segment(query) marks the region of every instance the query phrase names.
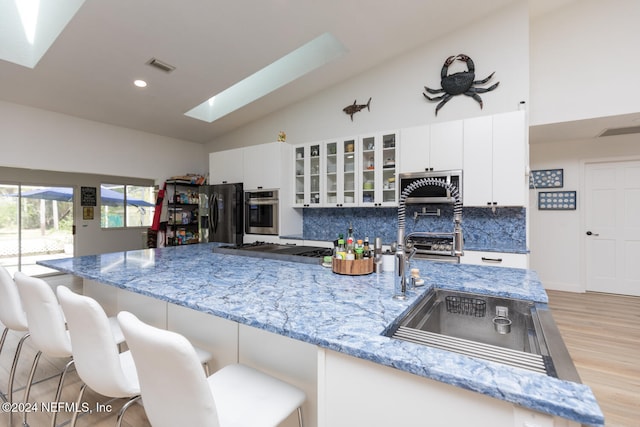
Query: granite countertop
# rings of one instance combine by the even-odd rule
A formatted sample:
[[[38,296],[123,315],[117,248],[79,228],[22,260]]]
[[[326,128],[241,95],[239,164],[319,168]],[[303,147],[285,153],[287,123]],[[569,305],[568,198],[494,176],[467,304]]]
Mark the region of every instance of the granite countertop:
[[[546,304],[547,296],[535,273],[529,270],[442,263],[418,260],[412,261],[420,270],[426,284],[418,291],[409,291],[405,301],[393,300],[393,275],[388,273],[359,276],[340,276],[321,266],[213,253],[215,243],[166,248],[141,250],[55,260],[39,261],[41,265],[224,318],[363,359],[501,399],[533,410],[566,418],[587,425],[604,426],[603,415],[589,387],[521,369],[424,346],[397,340],[381,335],[384,330],[409,309],[419,296],[433,287],[528,300]]]

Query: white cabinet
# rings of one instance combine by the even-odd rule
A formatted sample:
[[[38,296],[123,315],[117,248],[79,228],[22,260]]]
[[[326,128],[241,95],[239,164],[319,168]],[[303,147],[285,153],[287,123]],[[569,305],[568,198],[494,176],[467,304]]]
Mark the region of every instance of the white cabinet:
[[[493,130],[493,124],[491,115],[464,120],[464,158],[463,181],[463,204],[466,206],[483,206],[489,204],[493,199],[493,152],[492,148]]]
[[[234,149],[210,153],[209,156],[209,184],[234,183],[243,182],[244,176],[243,166],[244,162],[244,148],[237,148],[239,149]]]
[[[460,169],[462,165],[463,155],[463,121],[461,120],[447,122],[437,123],[430,125],[430,167],[434,170],[445,170]]]
[[[294,146],[294,207],[397,206],[397,183],[396,179],[398,152],[398,132],[382,132],[361,137],[338,138],[322,142],[303,144]]]
[[[357,186],[356,159],[355,154],[358,144],[357,138],[340,138],[342,139],[331,140],[326,142],[324,148],[324,172],[322,176],[323,180],[321,186],[324,190],[324,196],[323,201],[324,205],[340,207],[349,206],[355,206],[357,203]]]
[[[402,129],[400,146],[400,172],[415,172],[427,170],[444,170],[461,169],[463,160],[463,120],[445,122]]]
[[[528,254],[513,253],[474,251],[469,251],[465,250],[464,255],[459,259],[462,264],[484,265],[500,267],[523,268],[528,268]]]
[[[263,188],[268,189],[281,189],[289,187],[290,177],[290,169],[291,145],[280,142],[269,143],[210,153],[210,184],[230,183],[239,182],[244,184],[245,191]]]
[[[273,142],[264,144],[247,147],[244,148],[243,160],[244,180],[243,178],[244,188],[249,190],[260,189],[279,189],[283,188],[283,181],[290,179],[289,173],[283,176],[283,172],[289,170],[288,166],[290,163],[290,145],[282,142]]]
[[[322,156],[324,156],[324,144],[320,142],[294,146],[294,196],[293,207],[300,207],[320,206],[321,200],[321,173],[323,164],[321,164]]]
[[[525,175],[527,162],[526,157],[527,148],[526,139],[526,128],[524,110],[515,112],[464,120],[464,160],[463,171],[464,187],[463,202],[465,206],[493,206],[497,205],[508,206],[525,206],[527,184]]]
[[[525,200],[528,200],[528,177],[527,172],[528,143],[525,111],[517,111],[510,113],[501,114],[493,116],[493,168],[494,172],[493,179],[493,201],[500,205],[515,206],[526,206]]]
[[[400,172],[414,172],[423,171],[430,168],[430,160],[429,156],[430,148],[430,125],[425,125],[401,129],[400,154]]]
[[[359,187],[359,206],[395,206],[397,202],[397,187],[396,176],[398,153],[398,132],[386,132],[360,138],[358,168],[360,172]]]

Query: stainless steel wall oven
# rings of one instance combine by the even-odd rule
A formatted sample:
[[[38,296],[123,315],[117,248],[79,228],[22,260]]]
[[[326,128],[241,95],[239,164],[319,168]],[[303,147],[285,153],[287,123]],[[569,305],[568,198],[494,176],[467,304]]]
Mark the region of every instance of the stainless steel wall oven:
[[[278,235],[278,229],[279,217],[278,219],[279,207],[278,190],[257,190],[253,191],[245,191],[245,233],[250,234]]]

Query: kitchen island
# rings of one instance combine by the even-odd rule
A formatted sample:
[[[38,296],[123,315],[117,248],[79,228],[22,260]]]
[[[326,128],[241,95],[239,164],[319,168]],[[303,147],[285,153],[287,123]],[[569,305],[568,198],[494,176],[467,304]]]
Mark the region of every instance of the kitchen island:
[[[98,298],[108,312],[127,309],[143,317],[156,304],[155,316],[166,316],[154,323],[179,331],[206,346],[209,336],[226,335],[224,339],[208,346],[215,351],[232,351],[223,363],[238,361],[255,365],[304,388],[309,398],[304,408],[306,426],[335,427],[345,425],[441,425],[520,426],[524,425],[551,426],[584,424],[594,426],[604,425],[603,415],[590,389],[584,385],[521,369],[386,337],[382,333],[410,308],[422,294],[432,287],[527,300],[547,304],[547,296],[535,273],[528,270],[414,261],[425,280],[425,286],[409,292],[405,301],[393,300],[393,275],[387,273],[362,276],[340,276],[321,266],[213,253],[213,243],[180,247],[153,249],[44,261],[39,264],[84,278],[84,292]],[[132,304],[127,301],[143,297],[142,303]],[[274,349],[281,345],[285,348],[281,353]],[[201,331],[189,334],[190,327]],[[297,363],[297,352],[304,361]]]

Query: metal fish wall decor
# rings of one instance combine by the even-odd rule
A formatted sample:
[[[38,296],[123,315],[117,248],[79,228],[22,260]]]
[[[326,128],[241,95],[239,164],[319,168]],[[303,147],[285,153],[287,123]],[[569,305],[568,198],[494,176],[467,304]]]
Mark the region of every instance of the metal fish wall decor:
[[[357,104],[357,100],[354,100],[354,103],[344,108],[343,109],[344,112],[351,117],[351,121],[353,121],[353,115],[358,112],[365,108],[370,112],[370,108],[371,96],[366,104]]]

